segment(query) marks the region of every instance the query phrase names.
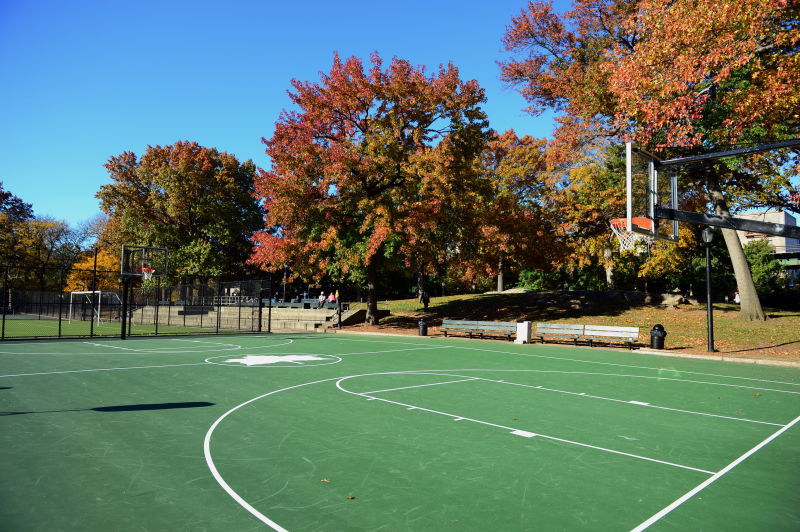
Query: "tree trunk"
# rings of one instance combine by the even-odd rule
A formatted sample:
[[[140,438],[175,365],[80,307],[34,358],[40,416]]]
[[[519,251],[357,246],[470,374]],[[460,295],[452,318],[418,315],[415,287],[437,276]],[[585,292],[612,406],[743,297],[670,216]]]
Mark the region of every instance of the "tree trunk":
[[[604,248],[604,268],[605,272],[606,284],[608,290],[615,290],[615,285],[613,275],[613,263],[612,256],[613,250],[609,247]]]
[[[370,325],[377,325],[378,321],[377,294],[377,267],[375,257],[373,257],[367,265],[367,304],[366,323]]]
[[[741,301],[739,319],[747,321],[765,321],[766,317],[763,311],[752,277],[749,265],[746,260],[741,243],[735,230],[729,229],[721,229],[729,253]],[[716,176],[710,175],[706,180],[715,211],[718,216],[731,217],[730,213],[718,182]]]
[[[501,257],[498,262],[497,288],[497,292],[504,292],[504,278],[503,261]]]

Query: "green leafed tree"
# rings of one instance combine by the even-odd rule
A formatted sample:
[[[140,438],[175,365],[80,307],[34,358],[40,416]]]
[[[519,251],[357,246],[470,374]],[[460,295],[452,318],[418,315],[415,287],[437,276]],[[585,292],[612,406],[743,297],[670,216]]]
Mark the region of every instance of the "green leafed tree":
[[[440,266],[475,260],[470,243],[480,235],[480,216],[492,193],[492,183],[476,163],[489,135],[485,113],[480,109],[485,94],[475,81],[462,81],[454,65],[441,66],[433,75],[396,57],[387,67],[375,53],[368,68],[355,56],[343,61],[335,54],[332,69],[317,82],[292,81],[290,96],[297,110],[283,112],[276,125],[273,137],[264,141],[273,164],[270,172],[261,172],[257,182],[258,196],[265,200],[267,229],[257,235],[253,263],[272,269],[291,262],[291,270],[306,280],[328,278],[367,284],[368,292],[367,321],[376,322],[378,277],[399,270],[428,273]]]
[[[195,142],[181,141],[169,146],[149,146],[140,159],[130,151],[111,157],[105,166],[113,183],[102,186],[97,194],[102,210],[110,217],[103,235],[118,249],[123,244],[148,245],[168,248],[170,252],[170,278],[186,281],[217,276],[237,276],[247,269],[246,262],[252,250],[251,235],[262,226],[263,212],[259,203],[253,196],[256,165],[250,160],[240,163],[234,155],[201,146]]]
[[[20,258],[19,254],[21,250],[19,247],[19,226],[26,221],[33,219],[33,212],[32,205],[25,202],[10,191],[4,189],[2,181],[0,184],[0,265],[7,265],[16,261]]]
[[[773,294],[784,288],[788,281],[788,276],[783,266],[780,261],[774,258],[774,250],[766,240],[757,240],[747,244],[744,248],[744,252],[749,264],[752,272],[753,280],[759,293],[767,295]]]

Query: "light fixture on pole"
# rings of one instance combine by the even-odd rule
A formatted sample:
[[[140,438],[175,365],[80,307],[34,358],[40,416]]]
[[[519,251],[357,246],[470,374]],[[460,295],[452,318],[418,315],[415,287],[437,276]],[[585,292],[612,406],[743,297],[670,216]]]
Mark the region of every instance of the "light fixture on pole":
[[[702,230],[702,237],[705,245],[706,257],[706,284],[707,306],[707,319],[708,341],[708,352],[714,352],[713,317],[713,311],[711,283],[711,263],[710,246],[714,237],[714,232],[712,228],[707,227]]]

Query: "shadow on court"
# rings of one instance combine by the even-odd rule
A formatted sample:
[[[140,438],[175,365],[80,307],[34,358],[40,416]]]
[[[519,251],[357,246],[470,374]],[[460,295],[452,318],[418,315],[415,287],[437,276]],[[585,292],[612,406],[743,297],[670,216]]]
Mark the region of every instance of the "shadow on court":
[[[179,403],[136,404],[128,405],[121,405],[98,407],[86,409],[74,409],[31,411],[0,412],[2,416],[13,415],[48,413],[75,412],[84,412],[88,411],[103,412],[125,412],[155,410],[166,410],[214,406],[216,403],[206,402],[181,402]]]

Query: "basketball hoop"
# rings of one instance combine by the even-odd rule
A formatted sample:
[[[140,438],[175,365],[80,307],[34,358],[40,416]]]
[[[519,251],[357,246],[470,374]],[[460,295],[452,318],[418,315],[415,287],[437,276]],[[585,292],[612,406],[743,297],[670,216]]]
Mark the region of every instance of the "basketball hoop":
[[[151,280],[156,270],[153,268],[147,267],[143,267],[142,269],[141,267],[141,272],[144,279],[145,280]]]
[[[655,237],[627,230],[627,218],[618,218],[610,221],[610,225],[613,232],[620,244],[619,251],[633,250],[637,249],[637,244],[641,242],[648,248],[654,243]],[[637,217],[632,219],[633,224],[644,228],[652,230],[652,220],[642,217]]]

